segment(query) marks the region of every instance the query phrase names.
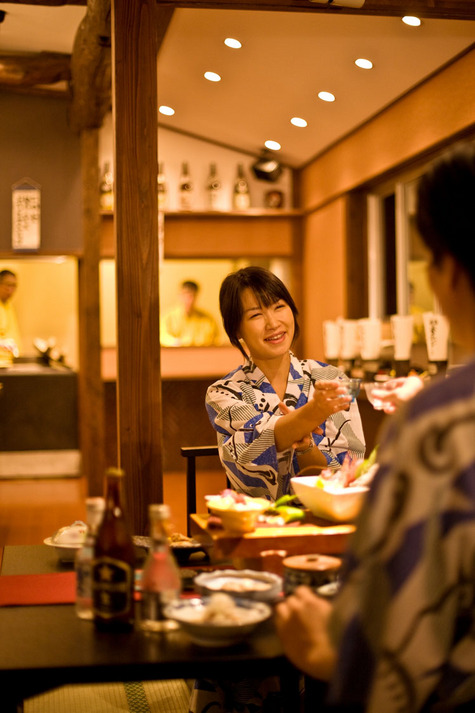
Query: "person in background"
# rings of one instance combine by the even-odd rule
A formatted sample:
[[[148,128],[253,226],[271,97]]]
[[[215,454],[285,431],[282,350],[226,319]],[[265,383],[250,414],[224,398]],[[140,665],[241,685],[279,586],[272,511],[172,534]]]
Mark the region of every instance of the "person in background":
[[[293,299],[283,282],[269,270],[251,265],[228,275],[222,283],[220,291],[220,307],[225,330],[232,344],[240,350],[245,360],[244,364],[209,387],[206,396],[206,406],[211,423],[216,431],[221,460],[233,489],[255,497],[259,496],[274,500],[289,492],[291,478],[307,466],[339,468],[347,454],[357,458],[364,458],[365,446],[361,421],[356,401],[351,402],[344,385],[347,377],[335,367],[310,359],[300,360],[290,350],[299,333],[298,312]]]
[[[199,290],[199,286],[195,281],[187,280],[181,283],[179,298],[180,303],[161,319],[160,341],[163,346],[211,346],[219,344],[219,337],[217,325],[214,317],[196,306]]]
[[[12,298],[17,288],[17,278],[15,273],[7,269],[5,269],[0,272],[0,344],[3,349],[11,352],[13,356],[19,356],[22,348],[21,339],[14,307],[12,303]]]
[[[475,254],[468,248],[475,232],[475,145],[467,144],[443,156],[423,175],[418,188],[417,227],[431,254],[428,269],[429,283],[450,323],[452,340],[472,355],[472,360],[444,379],[440,379],[397,403],[397,412],[387,419],[380,441],[378,457],[379,466],[345,558],[341,587],[333,605],[317,597],[307,588],[300,588],[276,609],[276,626],[287,654],[296,666],[311,676],[329,681],[328,708],[369,713],[431,713],[473,711],[475,701]]]

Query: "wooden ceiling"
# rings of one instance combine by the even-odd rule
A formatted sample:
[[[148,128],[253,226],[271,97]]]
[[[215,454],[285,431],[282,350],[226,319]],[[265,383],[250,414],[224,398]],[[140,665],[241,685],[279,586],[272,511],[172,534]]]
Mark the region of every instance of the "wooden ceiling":
[[[1,23],[0,28],[0,88],[25,92],[45,93],[49,86],[63,80],[68,84],[72,104],[70,113],[72,128],[77,131],[102,125],[103,115],[110,109],[110,0],[69,0],[17,0],[0,4],[8,12],[8,5],[26,5],[50,7],[75,6],[87,7],[85,18],[78,29],[72,54],[53,52],[27,53],[1,52]],[[404,4],[397,0],[366,0],[362,8],[358,9],[318,3],[307,0],[216,0],[158,0],[157,5],[158,12],[159,46],[165,35],[175,8],[201,8],[214,9],[304,12],[334,14],[400,16],[402,11],[428,18],[475,20],[475,0],[409,0]]]

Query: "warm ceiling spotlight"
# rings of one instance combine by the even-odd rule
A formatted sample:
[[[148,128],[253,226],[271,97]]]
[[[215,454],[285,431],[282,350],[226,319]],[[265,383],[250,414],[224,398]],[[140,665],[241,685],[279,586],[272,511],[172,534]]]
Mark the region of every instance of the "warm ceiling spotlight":
[[[318,98],[326,102],[334,102],[335,100],[335,95],[329,92],[325,91],[321,91],[319,92],[318,93]]]
[[[234,38],[227,38],[224,40],[224,44],[229,47],[234,49],[238,49],[242,47],[242,43],[238,40]]]
[[[415,16],[404,16],[401,20],[406,24],[410,26],[417,27],[421,25],[421,19]]]
[[[299,127],[303,128],[307,126],[307,122],[305,119],[298,117],[292,117],[290,121],[293,125]]]
[[[373,64],[370,60],[363,58],[359,58],[355,60],[355,65],[363,69],[371,69],[373,68]]]
[[[276,151],[281,149],[281,145],[277,141],[271,140],[266,140],[264,146],[269,149]]]
[[[169,116],[171,116],[175,114],[175,110],[174,109],[170,107],[165,105],[161,105],[159,108],[159,112],[164,115]]]
[[[212,82],[217,82],[221,81],[221,76],[215,72],[207,71],[204,73],[204,77],[208,80]]]

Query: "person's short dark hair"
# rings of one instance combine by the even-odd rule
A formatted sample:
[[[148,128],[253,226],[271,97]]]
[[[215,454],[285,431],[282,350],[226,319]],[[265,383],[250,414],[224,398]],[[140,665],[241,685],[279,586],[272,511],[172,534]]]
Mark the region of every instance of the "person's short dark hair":
[[[197,293],[199,290],[199,285],[195,282],[191,280],[186,280],[181,283],[181,288],[187,290],[193,291]]]
[[[475,261],[473,255],[473,246],[475,235],[475,144],[471,142],[457,147],[446,153],[432,165],[420,180],[418,188],[417,226],[422,239],[432,254],[435,265],[439,264],[444,255],[449,254],[464,268],[475,291]]]
[[[256,266],[248,266],[228,275],[224,280],[220,288],[219,301],[224,328],[231,344],[239,349],[247,359],[247,355],[239,340],[238,335],[243,315],[241,296],[243,291],[248,288],[254,293],[260,305],[268,307],[280,300],[285,301],[289,306],[293,314],[295,323],[294,340],[298,337],[300,331],[298,321],[298,311],[294,301],[287,288],[284,284],[275,274],[264,268]]]
[[[5,278],[9,276],[10,277],[16,278],[16,274],[12,271],[8,269],[4,269],[0,271],[0,282],[3,282]]]

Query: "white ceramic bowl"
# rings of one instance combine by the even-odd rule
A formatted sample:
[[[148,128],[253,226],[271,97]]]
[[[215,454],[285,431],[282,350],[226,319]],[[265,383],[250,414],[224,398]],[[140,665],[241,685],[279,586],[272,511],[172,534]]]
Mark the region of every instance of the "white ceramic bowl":
[[[239,643],[252,633],[259,624],[270,618],[271,614],[271,608],[267,603],[240,599],[234,600],[235,606],[240,613],[241,621],[237,623],[227,624],[212,623],[208,621],[199,621],[203,616],[211,598],[204,597],[177,601],[166,606],[164,612],[165,616],[179,623],[182,628],[194,643],[207,647],[226,647]]]
[[[197,592],[204,595],[209,595],[218,591],[225,592],[234,598],[242,598],[255,601],[273,602],[278,599],[282,591],[283,582],[282,577],[270,572],[259,571],[244,569],[246,570],[219,570],[212,572],[204,572],[195,577],[194,585]]]
[[[44,539],[44,544],[54,547],[57,555],[60,560],[64,562],[74,561],[77,550],[81,548],[84,543],[87,531],[87,527],[84,522],[79,520],[70,525],[58,529],[51,537]]]
[[[295,477],[291,479],[292,489],[306,508],[307,508],[316,516],[333,521],[342,522],[348,522],[354,520],[359,513],[368,490],[366,486],[355,486],[331,490],[321,488],[316,486],[319,475]]]

